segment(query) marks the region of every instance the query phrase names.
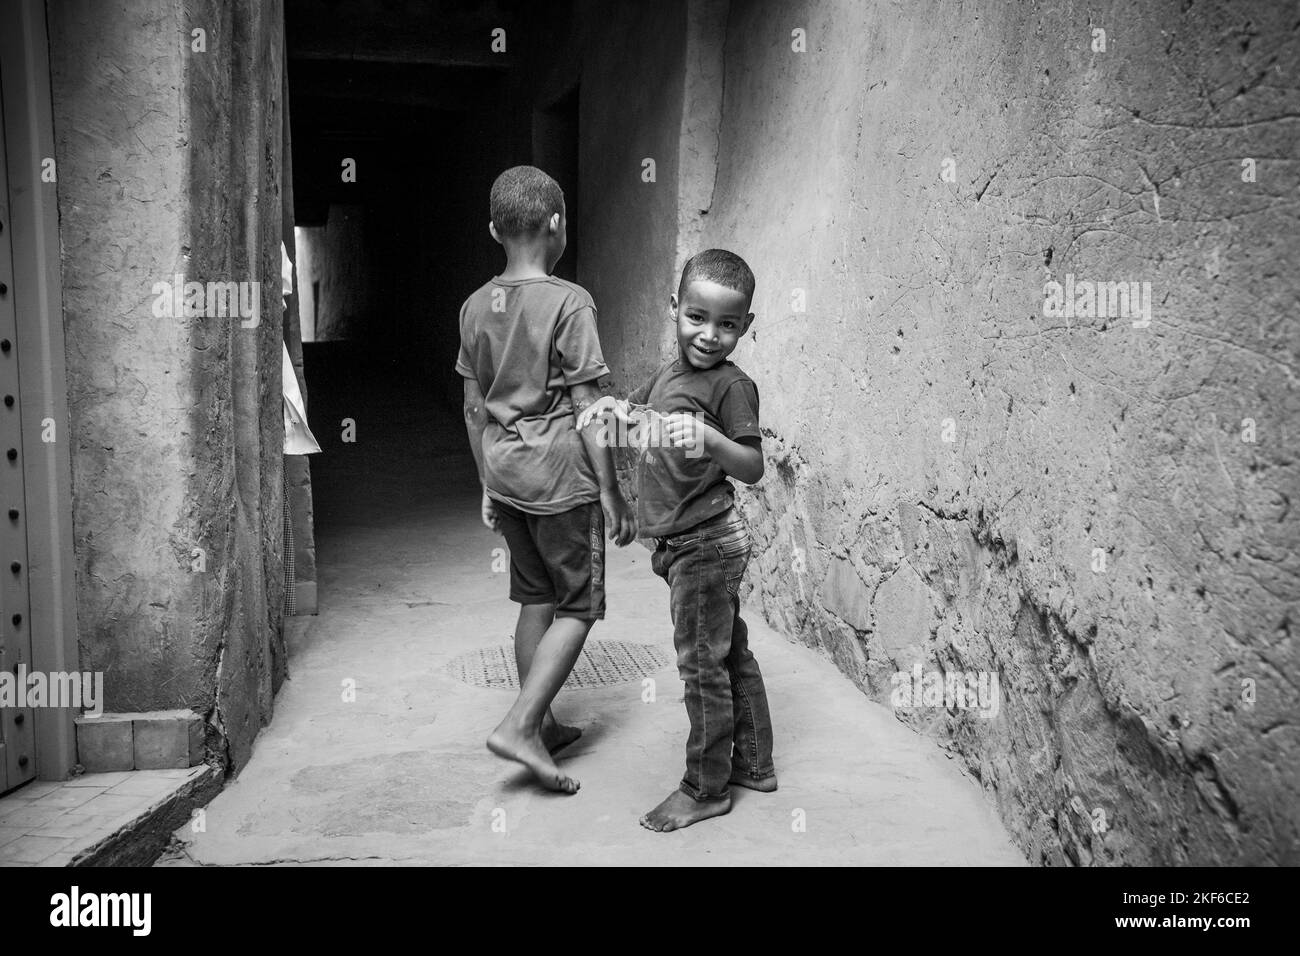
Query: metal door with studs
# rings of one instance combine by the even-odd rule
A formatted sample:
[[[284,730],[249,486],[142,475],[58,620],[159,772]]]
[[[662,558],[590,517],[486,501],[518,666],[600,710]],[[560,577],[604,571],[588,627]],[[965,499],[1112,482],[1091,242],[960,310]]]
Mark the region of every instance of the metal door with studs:
[[[25,677],[31,668],[32,650],[29,628],[28,553],[25,525],[21,393],[18,361],[16,316],[13,291],[14,277],[8,176],[3,124],[0,120],[0,401],[0,510],[0,646],[0,770],[0,794],[35,777],[34,716],[26,704]],[[0,119],[3,115],[3,99],[0,99]]]
[[[0,794],[33,779],[64,780],[77,769],[75,706],[8,706],[28,703],[19,673],[56,675],[80,671],[76,605],[72,481],[55,144],[45,0],[0,0],[0,666],[8,699],[0,699]]]

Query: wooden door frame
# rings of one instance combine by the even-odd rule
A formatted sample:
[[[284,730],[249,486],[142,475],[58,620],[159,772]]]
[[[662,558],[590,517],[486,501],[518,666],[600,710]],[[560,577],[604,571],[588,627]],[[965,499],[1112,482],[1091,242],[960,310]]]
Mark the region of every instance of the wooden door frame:
[[[17,322],[16,349],[21,372],[20,399],[22,423],[32,670],[49,673],[79,671],[72,509],[71,437],[65,363],[57,182],[42,182],[43,161],[55,157],[45,0],[5,0],[0,3],[0,91],[3,95],[14,276],[13,291]],[[77,762],[74,708],[35,708],[34,720],[37,779],[64,780]],[[55,442],[42,441],[42,419],[55,421]]]

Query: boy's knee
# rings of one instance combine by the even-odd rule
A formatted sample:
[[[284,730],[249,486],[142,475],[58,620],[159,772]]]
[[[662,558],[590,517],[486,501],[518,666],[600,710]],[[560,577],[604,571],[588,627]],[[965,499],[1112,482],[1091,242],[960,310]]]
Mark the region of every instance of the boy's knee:
[[[576,629],[581,629],[584,634],[589,633],[598,619],[596,618],[559,612],[556,617],[557,620],[563,620],[568,622]]]

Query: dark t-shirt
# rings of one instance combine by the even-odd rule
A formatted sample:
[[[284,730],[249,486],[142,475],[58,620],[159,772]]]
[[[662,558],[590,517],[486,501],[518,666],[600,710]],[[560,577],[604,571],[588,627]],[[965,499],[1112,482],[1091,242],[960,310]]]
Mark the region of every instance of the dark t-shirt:
[[[681,532],[732,507],[735,493],[722,468],[706,455],[690,456],[685,448],[651,447],[642,452],[638,464],[638,511],[639,533],[646,536],[664,537]],[[761,437],[759,426],[759,402],[756,384],[730,360],[706,370],[696,369],[680,356],[662,366],[647,383],[628,396],[631,403],[649,406],[662,416],[680,412],[700,414],[705,422],[733,440]]]
[[[461,346],[455,370],[464,377],[476,379],[483,394],[488,417],[482,448],[487,495],[532,514],[556,514],[599,499],[599,486],[575,422],[568,388],[607,375],[596,330],[596,311],[590,295],[578,285],[551,276],[506,281],[497,276],[473,293],[462,306],[460,317]]]

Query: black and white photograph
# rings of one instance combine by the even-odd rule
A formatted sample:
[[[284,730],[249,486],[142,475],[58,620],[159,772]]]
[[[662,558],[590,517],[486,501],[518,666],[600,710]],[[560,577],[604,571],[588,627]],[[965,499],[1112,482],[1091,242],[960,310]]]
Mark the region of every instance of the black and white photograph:
[[[141,895],[100,893],[90,871],[128,868],[161,892],[216,869],[234,892],[268,868],[805,867],[1000,871],[969,879],[1050,885],[1024,869],[1201,870],[1198,880],[1140,880],[1089,898],[1087,913],[1113,937],[1169,926],[1240,944],[1255,902],[1231,873],[1300,866],[1300,259],[1300,2],[1269,0],[2,0],[0,26],[0,866],[77,869],[28,922],[150,934]]]

